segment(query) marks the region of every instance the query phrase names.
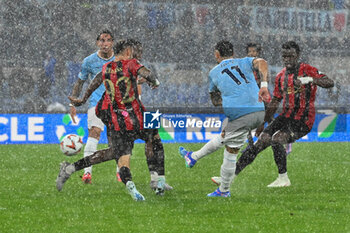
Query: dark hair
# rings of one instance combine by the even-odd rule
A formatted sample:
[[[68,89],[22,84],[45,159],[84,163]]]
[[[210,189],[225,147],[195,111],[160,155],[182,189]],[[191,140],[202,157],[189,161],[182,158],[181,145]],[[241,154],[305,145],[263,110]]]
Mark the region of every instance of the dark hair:
[[[113,41],[114,39],[114,37],[111,31],[107,29],[103,29],[98,35],[96,40],[99,40],[101,35],[104,34],[109,34],[112,38]]]
[[[294,48],[295,49],[297,54],[299,55],[300,53],[300,48],[298,44],[294,41],[287,41],[289,42],[285,42],[282,46],[282,49],[290,49]]]
[[[132,44],[133,47],[137,48],[138,47],[142,47],[142,43],[140,41],[130,38],[126,40],[128,41],[127,42],[131,44]]]
[[[258,43],[248,43],[246,46],[246,53],[248,53],[248,49],[253,47],[257,49],[256,50],[260,55],[260,53],[262,50],[262,46]]]
[[[220,56],[224,57],[228,57],[233,56],[234,52],[233,45],[228,41],[223,40],[219,42],[215,45],[215,50],[217,50],[220,54]]]
[[[116,54],[120,54],[122,52],[127,48],[133,46],[132,42],[129,41],[131,40],[127,40],[123,39],[121,40],[119,40],[115,45],[113,49],[114,49],[114,53]]]

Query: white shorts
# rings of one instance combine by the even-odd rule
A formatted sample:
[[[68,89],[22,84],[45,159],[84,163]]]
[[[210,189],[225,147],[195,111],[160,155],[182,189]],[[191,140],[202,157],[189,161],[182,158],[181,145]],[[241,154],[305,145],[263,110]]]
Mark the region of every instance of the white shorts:
[[[256,112],[245,115],[239,118],[232,121],[228,121],[227,124],[223,128],[225,132],[225,135],[223,141],[225,145],[231,148],[241,148],[247,140],[247,136],[250,130],[252,130],[256,128],[262,124],[264,120],[265,112],[263,111],[259,111],[261,112]]]
[[[93,107],[89,109],[88,110],[87,122],[88,124],[88,129],[91,129],[92,127],[96,127],[100,128],[103,132],[104,130],[104,126],[105,126],[103,122],[97,117],[95,111],[95,107]]]

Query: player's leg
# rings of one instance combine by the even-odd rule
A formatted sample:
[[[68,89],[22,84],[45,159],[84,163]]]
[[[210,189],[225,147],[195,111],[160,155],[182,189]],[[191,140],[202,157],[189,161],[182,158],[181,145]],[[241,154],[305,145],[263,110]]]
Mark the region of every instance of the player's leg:
[[[252,163],[260,152],[264,150],[269,146],[271,145],[271,141],[272,135],[280,129],[286,124],[284,120],[284,117],[278,117],[272,121],[263,131],[256,142],[255,141],[254,145],[245,150],[238,160],[237,163],[235,174],[237,175],[247,166]]]
[[[242,154],[250,147],[254,146],[254,142],[252,132],[251,134],[251,130],[250,129],[247,135],[248,143],[248,144],[246,148],[242,152]],[[219,186],[220,186],[221,182],[221,176],[213,176],[212,178],[211,176],[211,181],[215,184]]]
[[[236,161],[238,153],[241,148],[244,144],[247,139],[248,132],[253,128],[255,128],[263,122],[264,112],[256,112],[244,116],[232,121],[229,121],[227,125],[223,131],[224,133],[222,135],[225,146],[224,157],[220,172],[221,178],[221,183],[219,188],[208,196],[212,197],[217,196],[221,196],[226,197],[230,196],[230,187],[233,180],[235,176],[236,165]]]
[[[157,195],[163,195],[165,190],[172,190],[173,188],[165,182],[165,169],[164,158],[165,160],[164,152],[164,148],[157,130],[144,130],[145,152],[148,168],[151,176],[151,180],[150,184],[151,188],[155,190]]]
[[[286,187],[291,185],[291,183],[288,177],[287,172],[287,164],[286,151],[283,145],[287,143],[290,136],[287,132],[279,131],[278,131],[272,136],[271,145],[273,151],[274,157],[274,159],[276,164],[278,168],[278,173],[279,173],[278,177],[275,181],[268,185],[268,187]]]
[[[84,157],[86,157],[92,154],[97,150],[97,146],[100,138],[101,133],[104,129],[104,125],[102,121],[96,116],[95,112],[95,108],[90,108],[88,111],[88,127],[89,133],[87,141],[84,150]],[[91,178],[92,172],[92,168],[91,166],[84,169],[84,174],[82,178],[82,181],[87,184],[92,182],[91,181],[92,177]]]
[[[195,165],[197,161],[221,148],[224,144],[223,143],[223,139],[222,135],[218,135],[212,139],[203,146],[200,150],[192,152],[193,151],[188,151],[184,148],[183,147],[179,147],[179,152],[181,156],[185,159],[185,163],[187,167],[191,168]]]
[[[136,201],[144,201],[145,199],[143,195],[137,190],[135,185],[133,181],[132,182],[132,177],[130,169],[130,154],[126,154],[128,155],[121,155],[118,161],[119,173],[122,181],[126,186],[127,191],[128,191],[132,198]]]
[[[292,143],[298,139],[304,136],[310,132],[310,129],[304,122],[292,119],[284,120],[284,127],[283,127],[273,135],[272,140],[272,150],[273,148],[275,162],[278,168],[279,175],[277,179],[267,187],[284,187],[292,185],[287,174],[287,154],[283,145],[287,143]]]
[[[64,184],[74,172],[78,171],[96,164],[114,159],[115,157],[115,151],[111,148],[106,148],[108,149],[99,150],[94,153],[91,155],[84,157],[81,159],[72,164],[65,162],[61,163],[60,171],[56,181],[56,186],[59,191],[62,189]]]

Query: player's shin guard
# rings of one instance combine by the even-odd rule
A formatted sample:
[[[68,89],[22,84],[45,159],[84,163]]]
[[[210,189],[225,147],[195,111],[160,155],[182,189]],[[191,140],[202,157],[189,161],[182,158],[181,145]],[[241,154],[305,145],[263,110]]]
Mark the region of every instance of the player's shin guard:
[[[226,149],[224,152],[224,158],[220,173],[221,173],[221,178],[220,191],[222,192],[226,192],[230,190],[230,186],[234,178],[235,174],[236,166],[236,162],[237,154],[229,153]]]
[[[287,172],[287,166],[286,151],[282,144],[274,142],[272,142],[271,146],[274,153],[274,157],[276,165],[277,165],[279,174],[282,174]]]
[[[120,168],[119,171],[120,177],[123,183],[126,184],[128,181],[132,181],[132,176],[129,168],[124,166]]]

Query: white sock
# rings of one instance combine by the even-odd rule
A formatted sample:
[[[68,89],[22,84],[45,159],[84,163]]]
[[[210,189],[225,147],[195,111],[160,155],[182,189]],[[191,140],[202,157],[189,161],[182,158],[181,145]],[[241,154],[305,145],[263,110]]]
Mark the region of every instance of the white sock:
[[[279,174],[278,178],[283,179],[289,178],[288,177],[287,172],[286,172],[282,174]]]
[[[192,158],[196,160],[198,160],[202,158],[211,153],[212,153],[220,148],[224,145],[223,142],[223,137],[222,139],[221,135],[217,135],[216,137],[212,139],[207,143],[199,150],[192,153]]]
[[[84,157],[86,157],[92,154],[97,151],[98,140],[94,138],[90,137],[88,137],[84,150]],[[93,174],[92,173],[92,166],[89,167],[85,168],[84,169],[84,174],[87,173]]]
[[[220,174],[221,172],[221,183],[219,188],[221,192],[226,192],[230,190],[230,186],[235,176],[237,154],[229,153],[225,148],[224,154],[223,165],[222,163]]]
[[[153,181],[157,182],[158,180],[158,173],[154,171],[152,171],[150,172],[151,180],[152,181]]]

